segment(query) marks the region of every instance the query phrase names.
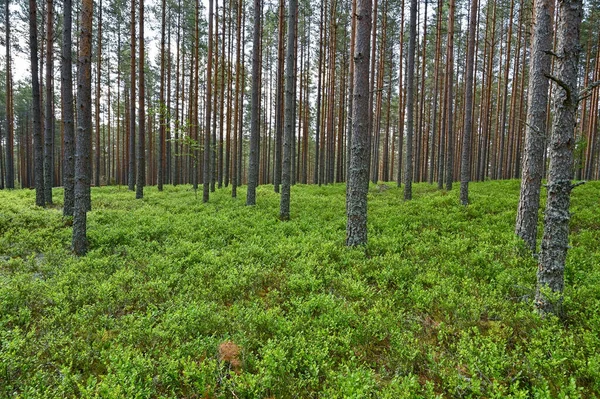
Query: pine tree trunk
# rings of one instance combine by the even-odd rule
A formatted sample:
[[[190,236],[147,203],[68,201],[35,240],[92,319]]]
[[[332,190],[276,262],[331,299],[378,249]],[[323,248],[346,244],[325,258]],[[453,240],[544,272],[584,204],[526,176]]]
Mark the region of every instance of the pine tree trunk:
[[[465,88],[465,104],[464,127],[462,152],[461,161],[461,173],[460,200],[462,205],[468,205],[468,186],[471,174],[471,140],[473,124],[473,114],[474,110],[473,101],[474,60],[475,56],[476,24],[478,4],[478,0],[471,0],[471,6],[469,22],[469,33],[466,65]]]
[[[145,129],[146,124],[145,105],[145,59],[144,36],[144,0],[139,0],[139,58],[139,101],[138,105],[139,111],[139,123],[137,149],[137,167],[136,190],[136,199],[142,199],[144,194],[144,186],[146,182],[145,153],[145,138],[146,134]]]
[[[10,28],[10,13],[9,6],[10,0],[5,0],[5,20],[6,24],[5,33],[6,59],[6,113],[7,125],[6,148],[5,147],[6,155],[5,159],[6,165],[6,189],[14,189],[14,182],[15,178],[14,171],[14,116],[13,93],[12,82],[11,59],[11,55],[10,51],[11,47]]]
[[[543,160],[546,147],[546,115],[549,83],[546,76],[550,70],[550,57],[548,53],[552,45],[552,28],[553,0],[536,0],[534,6],[534,22],[532,28],[532,42],[529,75],[528,104],[525,144],[523,161],[520,196],[518,208],[515,233],[523,239],[532,252],[536,252],[537,231],[541,184],[543,173]]]
[[[261,25],[262,13],[262,0],[254,0],[254,15],[253,38],[252,65],[251,111],[250,146],[248,172],[248,183],[246,205],[256,205],[256,188],[258,184],[259,140],[259,117],[260,113],[259,94],[260,90],[259,86],[261,70],[260,65]]]
[[[52,81],[53,75],[53,38],[54,34],[53,30],[54,20],[53,4],[52,0],[46,0],[46,21],[47,25],[46,32],[46,91],[45,114],[44,155],[44,194],[46,204],[52,204],[53,168],[54,121],[52,103],[53,105],[53,85]]]
[[[407,96],[406,109],[407,115],[406,152],[405,173],[404,180],[405,184],[404,191],[404,200],[412,200],[413,162],[413,145],[414,123],[414,81],[415,57],[416,37],[417,31],[416,26],[417,0],[411,0],[409,31],[408,64],[407,65]]]
[[[578,68],[580,27],[582,18],[582,0],[563,0],[559,2],[557,37],[557,46],[558,56],[556,60],[555,79],[553,94],[554,117],[550,142],[550,160],[547,189],[547,202],[544,221],[545,223],[537,274],[537,287],[535,303],[538,310],[542,313],[553,313],[559,316],[563,316],[562,295],[564,287],[564,271],[569,239],[569,218],[570,194],[572,189],[574,136],[578,104],[577,76]]]
[[[159,153],[157,187],[159,191],[163,191],[163,185],[165,178],[166,154],[166,125],[165,117],[167,112],[167,104],[165,104],[165,56],[166,58],[165,49],[166,13],[166,0],[162,0],[161,5],[161,43],[160,66],[160,78],[159,101]]]
[[[88,206],[88,195],[91,179],[89,166],[91,159],[91,138],[92,120],[91,79],[92,27],[93,0],[85,0],[82,2],[81,17],[79,28],[80,32],[78,66],[77,115],[77,134],[75,138],[75,169],[73,226],[72,247],[75,254],[79,256],[85,255],[88,249],[87,232],[87,226],[86,222]]]
[[[130,32],[131,36],[130,53],[130,94],[129,103],[130,107],[129,116],[129,145],[128,180],[128,190],[135,191],[135,168],[136,164],[135,160],[136,152],[135,142],[136,128],[135,107],[136,89],[136,45],[135,0],[131,0],[131,28]]]
[[[454,136],[453,132],[454,122],[453,118],[454,86],[454,31],[455,9],[455,0],[450,0],[448,24],[448,39],[447,62],[447,104],[446,119],[447,117],[446,127],[447,131],[446,136],[447,141],[445,187],[447,191],[451,191],[454,178],[454,170],[453,166],[454,156]]]
[[[30,48],[31,71],[32,83],[33,133],[34,161],[35,188],[36,192],[36,205],[42,207],[46,205],[44,187],[44,163],[43,134],[41,124],[41,98],[39,78],[38,44],[37,27],[37,5],[35,0],[29,0],[29,18]]]
[[[355,51],[353,55],[355,65],[353,111],[353,127],[350,164],[348,179],[346,246],[367,245],[367,198],[369,183],[369,124],[370,112],[368,108],[369,102],[369,75],[371,20],[372,5],[371,0],[357,0],[356,15],[356,36]]]
[[[61,76],[61,92],[63,111],[64,144],[63,175],[64,197],[63,216],[73,216],[74,194],[75,143],[73,99],[72,76],[72,0],[65,0],[63,4],[63,34],[62,53]]]
[[[296,54],[295,47],[297,0],[289,0],[287,34],[286,63],[285,96],[284,132],[283,143],[283,157],[282,180],[280,207],[280,220],[289,220],[290,216],[290,196],[291,174],[291,146],[293,138],[295,120],[293,119],[294,114],[295,104],[294,88],[296,84],[296,80],[294,64],[294,59]]]

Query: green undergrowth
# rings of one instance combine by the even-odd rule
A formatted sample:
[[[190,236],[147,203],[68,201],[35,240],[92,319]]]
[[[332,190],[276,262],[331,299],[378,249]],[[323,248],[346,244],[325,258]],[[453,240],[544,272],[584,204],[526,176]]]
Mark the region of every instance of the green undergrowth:
[[[386,191],[372,184],[369,194],[368,247],[359,249],[345,248],[345,186],[293,186],[290,222],[278,221],[279,197],[270,185],[258,188],[257,206],[246,207],[244,186],[238,199],[230,199],[230,188],[215,192],[207,205],[196,199],[190,186],[147,188],[141,201],[123,187],[92,188],[93,208],[88,217],[90,253],[79,259],[70,253],[71,226],[61,215],[62,190],[54,189],[55,206],[47,209],[34,207],[34,191],[0,191],[0,397],[41,398],[421,398],[438,397],[589,398],[600,394],[600,183],[589,183],[573,191],[570,245],[566,270],[565,319],[540,318],[533,309],[536,263],[513,233],[519,181],[471,183],[471,206],[460,206],[457,189],[446,193],[426,184],[415,184],[413,201],[403,202],[401,190],[391,183]]]

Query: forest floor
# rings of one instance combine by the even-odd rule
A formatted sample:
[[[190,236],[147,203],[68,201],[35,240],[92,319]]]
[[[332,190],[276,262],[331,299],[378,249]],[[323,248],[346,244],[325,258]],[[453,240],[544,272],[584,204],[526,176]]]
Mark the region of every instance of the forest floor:
[[[123,187],[92,188],[93,209],[88,218],[90,253],[80,259],[70,253],[71,226],[61,215],[62,189],[54,189],[55,208],[35,208],[33,190],[0,191],[0,397],[47,398],[294,398],[513,397],[598,397],[600,393],[600,182],[591,182],[573,191],[571,240],[566,269],[565,320],[538,317],[533,306],[536,263],[513,233],[519,188],[518,180],[471,183],[471,205],[462,208],[458,200],[458,183],[452,192],[439,191],[427,184],[415,184],[413,201],[403,202],[401,190],[391,183],[386,191],[372,184],[369,195],[369,243],[365,250],[345,248],[345,185],[293,187],[290,222],[278,221],[279,197],[270,185],[259,187],[256,207],[245,207],[245,186],[233,200],[230,189],[218,190],[206,205],[196,198],[190,186],[168,187],[160,194],[155,187],[146,188],[143,201]]]

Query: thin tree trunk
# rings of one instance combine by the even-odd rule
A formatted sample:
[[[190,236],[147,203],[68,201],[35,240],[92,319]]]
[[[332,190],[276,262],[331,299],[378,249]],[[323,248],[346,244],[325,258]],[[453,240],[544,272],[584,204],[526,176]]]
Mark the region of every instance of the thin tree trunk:
[[[47,25],[46,32],[46,91],[45,114],[44,154],[44,194],[46,204],[52,204],[53,170],[53,153],[54,131],[53,110],[52,106],[53,102],[53,85],[52,81],[53,75],[53,38],[54,34],[53,30],[54,20],[53,4],[52,0],[46,0],[46,21]]]
[[[453,166],[454,156],[454,140],[453,127],[454,123],[453,116],[453,108],[454,96],[453,92],[454,72],[454,50],[453,46],[454,36],[455,4],[455,0],[450,0],[449,16],[448,23],[448,40],[447,63],[447,123],[446,121],[447,129],[446,173],[446,190],[451,191],[454,177],[454,170]]]
[[[157,188],[161,192],[163,189],[163,185],[165,178],[166,154],[166,136],[165,115],[168,111],[167,104],[165,104],[165,56],[166,58],[165,49],[166,13],[166,0],[162,0],[161,5],[161,43],[160,66],[160,78],[159,101],[159,154]]]
[[[6,24],[5,33],[6,59],[6,115],[7,125],[6,148],[5,147],[6,155],[5,159],[6,165],[6,189],[14,189],[14,182],[15,178],[14,173],[14,114],[13,95],[11,63],[10,19],[10,15],[9,4],[10,0],[5,0],[5,20]]]
[[[135,142],[136,128],[135,107],[136,89],[136,34],[135,11],[135,0],[131,0],[131,34],[130,55],[131,59],[130,64],[130,92],[131,90],[129,101],[130,108],[129,117],[129,152],[128,189],[132,191],[135,190],[135,168],[136,164],[135,160],[136,152]]]
[[[293,119],[295,105],[294,90],[296,83],[294,60],[296,53],[295,43],[296,27],[296,16],[298,4],[296,0],[289,0],[287,34],[286,63],[285,98],[285,107],[284,124],[285,128],[283,140],[283,157],[282,180],[280,208],[280,220],[289,220],[290,216],[290,200],[291,170],[291,146],[293,138],[294,128],[294,117]]]
[[[478,0],[471,0],[471,7],[469,21],[469,33],[466,66],[465,89],[465,106],[463,142],[461,161],[461,173],[460,200],[462,205],[468,205],[468,189],[471,173],[471,138],[473,126],[473,114],[474,110],[473,101],[474,60],[475,56],[476,25],[478,4]]]
[[[406,152],[405,175],[404,200],[412,200],[413,162],[413,144],[414,122],[414,72],[415,66],[416,26],[417,0],[411,0],[409,31],[408,64],[407,69],[407,100],[406,107],[407,117]]]
[[[140,15],[139,22],[139,101],[138,105],[139,111],[139,125],[137,149],[137,168],[136,191],[136,199],[142,199],[144,194],[143,191],[146,181],[145,154],[145,138],[146,134],[145,129],[146,124],[145,105],[145,72],[144,74],[145,62],[144,35],[144,0],[139,0],[139,13]]]
[[[37,29],[37,5],[35,0],[29,0],[29,15],[30,53],[32,82],[33,134],[34,160],[35,189],[36,191],[36,205],[42,207],[46,204],[44,188],[44,163],[43,134],[41,124],[41,98],[39,78],[38,44]]]
[[[63,172],[64,197],[63,216],[73,216],[74,196],[74,179],[75,157],[74,115],[73,104],[72,71],[72,0],[64,0],[63,7],[63,38],[62,53],[61,76],[61,92],[63,111],[64,147]]]
[[[101,161],[101,142],[100,137],[101,133],[100,118],[101,85],[101,71],[102,49],[102,2],[100,0],[98,10],[98,30],[97,35],[98,44],[96,56],[96,78],[95,101],[95,147],[94,160],[95,164],[94,183],[96,187],[100,187]]]

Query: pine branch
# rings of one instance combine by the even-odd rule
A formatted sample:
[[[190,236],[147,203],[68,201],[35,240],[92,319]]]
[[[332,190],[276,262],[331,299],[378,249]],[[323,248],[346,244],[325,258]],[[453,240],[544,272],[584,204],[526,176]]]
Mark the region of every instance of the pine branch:
[[[550,74],[544,72],[544,76],[557,84],[562,88],[564,89],[567,95],[567,101],[570,102],[572,97],[571,93],[571,89],[568,84],[563,81],[560,79]]]
[[[600,86],[600,80],[592,83],[582,90],[581,94],[578,99],[578,103],[586,99],[592,95],[594,89]]]

